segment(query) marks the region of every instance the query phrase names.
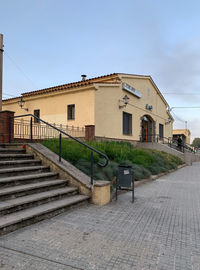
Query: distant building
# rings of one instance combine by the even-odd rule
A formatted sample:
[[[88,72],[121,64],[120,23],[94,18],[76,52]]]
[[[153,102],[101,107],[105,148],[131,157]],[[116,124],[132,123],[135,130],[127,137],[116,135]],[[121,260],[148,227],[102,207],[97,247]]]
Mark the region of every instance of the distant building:
[[[179,135],[181,137],[184,144],[185,144],[185,143],[190,145],[190,137],[191,133],[189,129],[177,129],[173,130],[173,139],[176,140]]]
[[[44,120],[50,123],[82,127],[89,125],[94,126],[95,133],[95,137],[109,139],[130,140],[147,142],[154,140],[156,135],[160,137],[172,138],[172,131],[173,119],[168,109],[168,104],[151,77],[152,76],[135,75],[119,73],[112,74],[89,79],[84,75],[81,81],[66,84],[30,92],[23,93],[22,98],[25,103],[22,109],[19,105],[20,97],[8,99],[3,101],[3,110],[10,110],[15,112],[15,115],[21,115],[25,113],[24,108],[28,108],[28,113],[34,114]]]

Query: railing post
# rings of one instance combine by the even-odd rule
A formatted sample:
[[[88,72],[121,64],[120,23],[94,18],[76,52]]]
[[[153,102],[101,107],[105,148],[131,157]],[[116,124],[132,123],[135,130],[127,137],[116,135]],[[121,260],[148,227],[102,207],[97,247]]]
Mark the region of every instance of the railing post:
[[[91,185],[93,185],[93,180],[94,170],[94,166],[93,155],[93,151],[91,151]]]
[[[60,132],[59,137],[59,162],[61,162],[61,156],[62,142],[62,135]]]
[[[13,121],[15,120],[10,117],[10,130],[9,139],[9,143],[12,143],[12,119]]]
[[[33,142],[33,138],[32,127],[32,118],[31,116],[30,123],[30,142],[32,143]]]
[[[100,162],[98,162],[98,165],[102,167],[104,167],[108,165],[109,160],[106,154],[101,153],[101,152],[87,144],[78,139],[63,131],[43,120],[31,114],[22,115],[13,117],[14,114],[13,112],[8,112],[13,114],[13,115],[9,116],[15,119],[16,118],[25,117],[30,116],[28,117],[33,117],[42,123],[43,123],[60,133],[59,144],[59,161],[61,161],[61,141],[62,139],[61,134],[63,134],[66,136],[67,136],[75,141],[91,150],[91,184],[93,184],[94,172],[94,163],[93,152],[94,152],[101,156],[105,159],[105,163],[103,164]],[[7,130],[6,134],[7,138],[6,136],[7,143],[9,141],[9,137],[10,131]],[[31,127],[31,138],[33,137],[32,124],[32,118],[30,123]],[[8,130],[9,126],[9,120],[7,120],[7,125],[6,127]],[[0,117],[1,115],[4,112],[0,112]],[[12,137],[14,133],[12,130],[12,135]],[[13,127],[13,123],[15,122],[12,122],[12,127]],[[1,135],[0,137],[0,143],[1,141]],[[4,139],[3,137],[2,141]],[[1,116],[0,119],[1,121]],[[13,130],[15,129],[11,129]],[[22,131],[24,131],[23,129]],[[6,112],[7,114],[7,111]],[[4,125],[3,126],[4,128]],[[12,141],[12,138],[11,139]]]

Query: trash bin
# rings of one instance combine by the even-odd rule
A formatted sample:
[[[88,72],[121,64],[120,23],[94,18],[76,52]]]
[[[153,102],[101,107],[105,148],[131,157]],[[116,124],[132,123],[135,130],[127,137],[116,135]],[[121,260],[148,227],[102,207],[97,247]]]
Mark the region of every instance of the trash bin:
[[[132,190],[132,202],[134,202],[134,174],[132,166],[124,165],[119,165],[118,168],[117,176],[116,187],[116,201],[118,194],[117,193],[119,189],[128,190]]]

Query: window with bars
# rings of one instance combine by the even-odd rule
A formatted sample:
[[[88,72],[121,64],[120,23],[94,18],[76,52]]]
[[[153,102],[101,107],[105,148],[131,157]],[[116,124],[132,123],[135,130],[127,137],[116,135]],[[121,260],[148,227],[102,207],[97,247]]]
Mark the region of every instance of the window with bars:
[[[75,104],[70,104],[72,105],[68,105],[67,108],[67,119],[70,120],[75,120]]]
[[[123,134],[126,135],[132,135],[132,114],[131,114],[124,112],[123,113]]]

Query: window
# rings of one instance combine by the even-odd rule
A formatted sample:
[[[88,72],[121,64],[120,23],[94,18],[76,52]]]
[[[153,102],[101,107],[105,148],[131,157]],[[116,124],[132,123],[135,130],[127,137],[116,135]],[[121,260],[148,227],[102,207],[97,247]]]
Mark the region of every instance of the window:
[[[67,119],[70,120],[74,120],[75,118],[75,106],[73,103],[72,105],[68,105],[67,108]]]
[[[164,134],[164,126],[161,124],[159,124],[159,138],[162,139]]]
[[[38,109],[39,110],[34,110],[34,116],[38,117],[39,119],[40,117],[40,110]],[[34,123],[39,123],[40,121],[38,119],[34,118]]]
[[[132,135],[132,114],[127,113],[123,112],[123,134],[128,135]]]

